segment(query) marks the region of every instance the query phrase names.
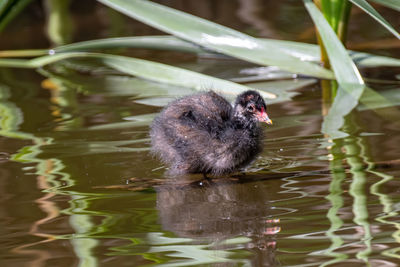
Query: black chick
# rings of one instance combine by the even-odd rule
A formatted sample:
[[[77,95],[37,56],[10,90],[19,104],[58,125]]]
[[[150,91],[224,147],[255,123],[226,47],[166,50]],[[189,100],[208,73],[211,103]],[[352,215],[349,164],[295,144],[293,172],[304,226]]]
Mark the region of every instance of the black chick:
[[[170,166],[169,175],[179,175],[189,173],[199,173],[217,175],[228,174],[248,165],[261,150],[262,131],[258,124],[259,121],[273,124],[266,112],[265,102],[258,92],[249,90],[237,96],[233,109],[229,102],[217,93],[210,91],[184,97],[171,102],[153,121],[150,133],[153,153],[159,156],[162,161]]]

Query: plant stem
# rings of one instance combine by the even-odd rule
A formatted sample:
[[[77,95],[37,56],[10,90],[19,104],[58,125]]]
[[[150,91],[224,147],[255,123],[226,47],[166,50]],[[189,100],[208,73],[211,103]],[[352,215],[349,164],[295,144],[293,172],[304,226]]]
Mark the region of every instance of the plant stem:
[[[322,115],[325,116],[327,115],[330,109],[332,102],[333,97],[332,99],[331,81],[329,80],[321,80],[322,96]]]
[[[48,55],[49,54],[49,50],[45,49],[32,49],[30,50],[6,50],[0,51],[0,58],[4,58],[6,57],[10,58],[21,57],[32,57]]]
[[[352,5],[348,0],[314,0],[314,2],[322,12],[329,23],[334,30],[338,37],[344,45],[346,41],[348,24]],[[324,104],[323,113],[328,111],[324,109],[330,109],[328,103],[332,103],[336,95],[337,91],[338,85],[336,81],[321,81],[323,101]],[[321,53],[321,60],[323,67],[327,68],[331,68],[330,62],[324,45],[317,30],[317,40],[320,47]]]
[[[343,44],[345,46],[347,39],[347,34],[348,24],[350,17],[351,10],[352,4],[348,1],[344,1],[342,4],[341,9],[340,18],[337,30],[336,32],[339,38]]]
[[[53,44],[57,46],[66,44],[71,42],[73,33],[73,23],[72,18],[69,12],[70,0],[55,1],[53,0],[44,1],[48,18],[47,25],[47,31],[49,38]]]

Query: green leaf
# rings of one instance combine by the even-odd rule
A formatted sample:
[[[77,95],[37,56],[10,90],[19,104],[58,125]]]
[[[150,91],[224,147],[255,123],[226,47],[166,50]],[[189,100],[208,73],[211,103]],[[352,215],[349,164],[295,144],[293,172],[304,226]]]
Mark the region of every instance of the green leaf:
[[[158,107],[163,107],[178,97],[148,97],[150,98],[146,98],[135,100],[134,102],[139,104]],[[185,93],[184,93],[179,96],[181,96],[185,95]]]
[[[207,51],[189,42],[184,41],[172,36],[142,36],[138,37],[130,37],[110,38],[102,39],[80,42],[63,46],[57,47],[49,52],[58,52],[90,51],[96,49],[123,48],[142,48],[166,50],[194,53],[206,53]],[[279,49],[292,56],[304,61],[310,61],[319,62],[320,58],[320,49],[318,45],[298,42],[259,38],[260,41],[275,49]],[[361,52],[357,52],[348,50],[353,60],[360,66],[366,67],[385,66],[400,66],[400,59],[393,58],[375,55]],[[6,56],[10,57],[15,55],[17,51],[0,51],[0,56]],[[38,55],[43,55],[48,54],[47,50],[37,50]],[[27,56],[28,51],[21,56]],[[32,49],[31,53],[36,51]]]
[[[348,134],[339,130],[344,126],[344,117],[352,111],[358,104],[358,100],[341,88],[339,86],[338,92],[331,107],[330,106],[329,112],[324,118],[322,126],[322,132],[328,134],[332,139],[343,138],[349,135]]]
[[[59,53],[57,52],[85,51],[89,51],[95,49],[126,48],[144,48],[165,50],[182,51],[182,52],[199,53],[205,52],[203,49],[190,43],[176,38],[172,36],[139,36],[137,37],[129,37],[109,38],[80,42],[61,46],[54,48],[54,52]]]
[[[121,48],[142,48],[166,50],[194,53],[206,53],[207,51],[189,42],[178,39],[173,36],[142,36],[138,37],[126,37],[102,39],[76,43],[55,48],[54,52],[90,51],[94,49]],[[260,38],[259,40],[264,43],[268,44],[268,46],[275,47],[274,50],[278,48],[286,53],[303,61],[310,61],[319,62],[320,58],[320,49],[318,45],[313,44],[289,41]],[[400,67],[400,59],[376,55],[367,53],[348,50],[348,52],[357,65],[364,67],[391,66],[396,67]],[[0,57],[2,53],[7,51],[0,51]]]
[[[287,53],[291,53],[293,56],[297,57],[302,60],[309,61],[314,61],[316,62],[320,60],[320,49],[318,45],[298,42],[280,40],[266,39],[260,39],[264,42],[268,42],[277,46],[281,47],[282,50],[285,49]],[[363,67],[376,67],[383,66],[400,67],[400,59],[382,56],[361,52],[351,51],[353,50],[347,50],[352,59],[358,66]]]
[[[361,52],[350,52],[352,59],[358,66],[365,67],[378,67],[383,66],[400,67],[400,59],[393,58],[375,55]]]
[[[149,97],[169,96],[173,98],[181,95],[193,93],[194,90],[189,88],[172,86],[165,84],[153,82],[139,78],[122,76],[120,75],[107,75],[107,74],[88,76],[69,71],[62,73],[56,72],[52,70],[48,71],[43,69],[39,69],[39,73],[49,78],[56,79],[69,86],[70,87],[78,89],[82,94],[91,95],[100,94],[106,96],[119,96],[134,97],[135,99]]]
[[[45,49],[27,49],[25,50],[6,50],[0,51],[0,58],[13,57],[31,57],[48,55],[49,50]]]
[[[333,12],[332,7],[332,1],[330,0],[321,0],[321,9],[323,12],[323,13],[327,20],[331,23],[331,19],[333,15],[332,12]]]
[[[10,7],[14,4],[15,0],[3,0],[1,1],[0,2],[0,20],[2,20],[2,19],[5,15]]]
[[[400,39],[400,34],[391,26],[389,22],[388,22],[371,6],[367,1],[363,0],[350,0],[352,3],[356,5],[363,10],[373,18],[381,24],[388,30],[397,38]]]
[[[363,104],[357,108],[359,109],[357,110],[362,110],[379,109],[391,107],[400,105],[400,93],[399,88],[392,89],[378,92],[375,91],[370,88],[367,88],[359,101]],[[399,113],[399,111],[396,112]]]
[[[0,32],[4,30],[4,29],[18,14],[24,10],[26,6],[32,2],[32,0],[19,0],[15,1],[3,0],[0,4]]]
[[[352,61],[343,45],[337,37],[335,33],[319,10],[311,0],[303,0],[303,1],[317,28],[323,42],[336,77],[339,84],[338,93],[327,116],[326,116],[322,126],[322,132],[329,134],[333,138],[339,138],[344,136],[339,130],[343,125],[344,121],[344,116],[351,112],[358,103],[358,101],[364,90],[365,86],[360,74],[353,61]]]
[[[56,53],[73,52],[79,52],[90,51],[98,49],[127,48],[141,48],[167,50],[194,53],[210,53],[208,51],[188,42],[178,39],[173,36],[141,36],[139,37],[129,37],[109,38],[80,42],[54,48],[50,50],[45,49],[29,50],[16,50],[0,51],[0,57],[27,57],[42,56]],[[303,61],[310,61],[319,62],[320,58],[320,50],[318,45],[298,42],[260,38],[259,40],[277,49],[284,50],[286,53]],[[375,55],[361,52],[357,52],[348,50],[349,54],[358,66],[365,67],[389,66],[400,67],[400,59],[393,58]]]
[[[161,30],[214,51],[262,65],[274,65],[291,72],[304,74],[322,78],[333,78],[332,73],[316,64],[299,60],[278,47],[269,45],[255,38],[231,29],[177,10],[148,1],[138,0],[133,1],[121,0],[97,0],[129,16]]]
[[[399,11],[400,11],[400,1],[398,0],[370,0],[372,1],[380,4],[393,9]]]
[[[47,33],[50,41],[54,44],[60,45],[70,43],[72,39],[73,33],[73,26],[72,15],[70,14],[69,7],[72,1],[68,0],[61,0],[63,1],[58,0],[54,1],[55,0],[45,1],[45,6],[47,10]]]
[[[121,72],[131,75],[157,82],[163,83],[200,90],[211,88],[218,88],[219,91],[229,94],[238,94],[250,88],[235,83],[199,73],[180,68],[141,59],[127,57],[114,55],[95,53],[83,53],[63,53],[50,56],[41,57],[29,60],[17,59],[0,59],[0,67],[38,68],[56,62],[66,59],[77,58],[93,58],[99,60],[104,64]],[[265,92],[259,92],[266,98],[276,98],[276,95]]]
[[[315,79],[289,79],[287,80],[281,80],[262,82],[251,83],[246,85],[259,90],[264,90],[276,94],[278,98],[269,100],[267,104],[274,104],[288,101],[292,100],[296,96],[300,94],[294,90],[309,86],[316,83],[318,81]]]
[[[400,114],[400,110],[396,106],[400,105],[400,99],[399,88],[377,92],[367,86],[360,100],[362,105],[358,106],[358,110],[372,110],[381,117],[386,120],[391,121],[393,126],[400,127],[399,118]]]
[[[322,14],[319,10],[314,4],[311,0],[302,0],[305,4],[307,9],[311,16],[320,34],[327,51],[330,60],[337,79],[340,85],[344,86],[344,89],[348,89],[349,93],[353,93],[353,87],[358,87],[358,85],[363,85],[363,81],[359,72],[354,63],[348,55],[346,50]]]
[[[203,90],[209,88],[218,88],[219,91],[230,94],[236,95],[250,88],[228,81],[183,69],[149,61],[118,56],[109,56],[105,58],[102,58],[102,62],[107,65],[122,72],[155,81],[173,85],[192,88],[198,90]],[[260,93],[267,98],[276,98],[276,95],[261,91]]]

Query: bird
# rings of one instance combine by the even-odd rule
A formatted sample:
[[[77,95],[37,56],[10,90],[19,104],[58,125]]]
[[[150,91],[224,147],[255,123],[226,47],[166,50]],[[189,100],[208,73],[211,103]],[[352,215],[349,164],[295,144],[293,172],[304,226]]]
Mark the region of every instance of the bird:
[[[168,175],[184,175],[194,173],[202,173],[206,179],[208,174],[215,176],[227,175],[240,170],[249,165],[262,150],[261,144],[263,132],[259,122],[273,124],[266,111],[266,105],[264,100],[258,92],[253,90],[248,90],[238,95],[233,106],[222,96],[214,91],[210,90],[176,99],[167,105],[155,118],[150,126],[151,152],[155,155],[165,164],[169,166]]]

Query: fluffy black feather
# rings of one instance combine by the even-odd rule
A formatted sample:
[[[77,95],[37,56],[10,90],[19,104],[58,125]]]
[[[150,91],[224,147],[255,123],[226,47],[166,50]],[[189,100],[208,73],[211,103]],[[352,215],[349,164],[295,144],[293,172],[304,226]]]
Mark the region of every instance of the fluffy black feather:
[[[191,173],[200,173],[218,175],[227,174],[238,170],[249,164],[261,150],[262,131],[257,121],[271,122],[265,112],[266,106],[262,97],[255,91],[246,91],[238,96],[233,109],[228,101],[213,91],[210,91],[184,97],[171,102],[153,121],[150,133],[153,153],[159,156],[162,161],[170,166],[169,174],[173,175]]]

